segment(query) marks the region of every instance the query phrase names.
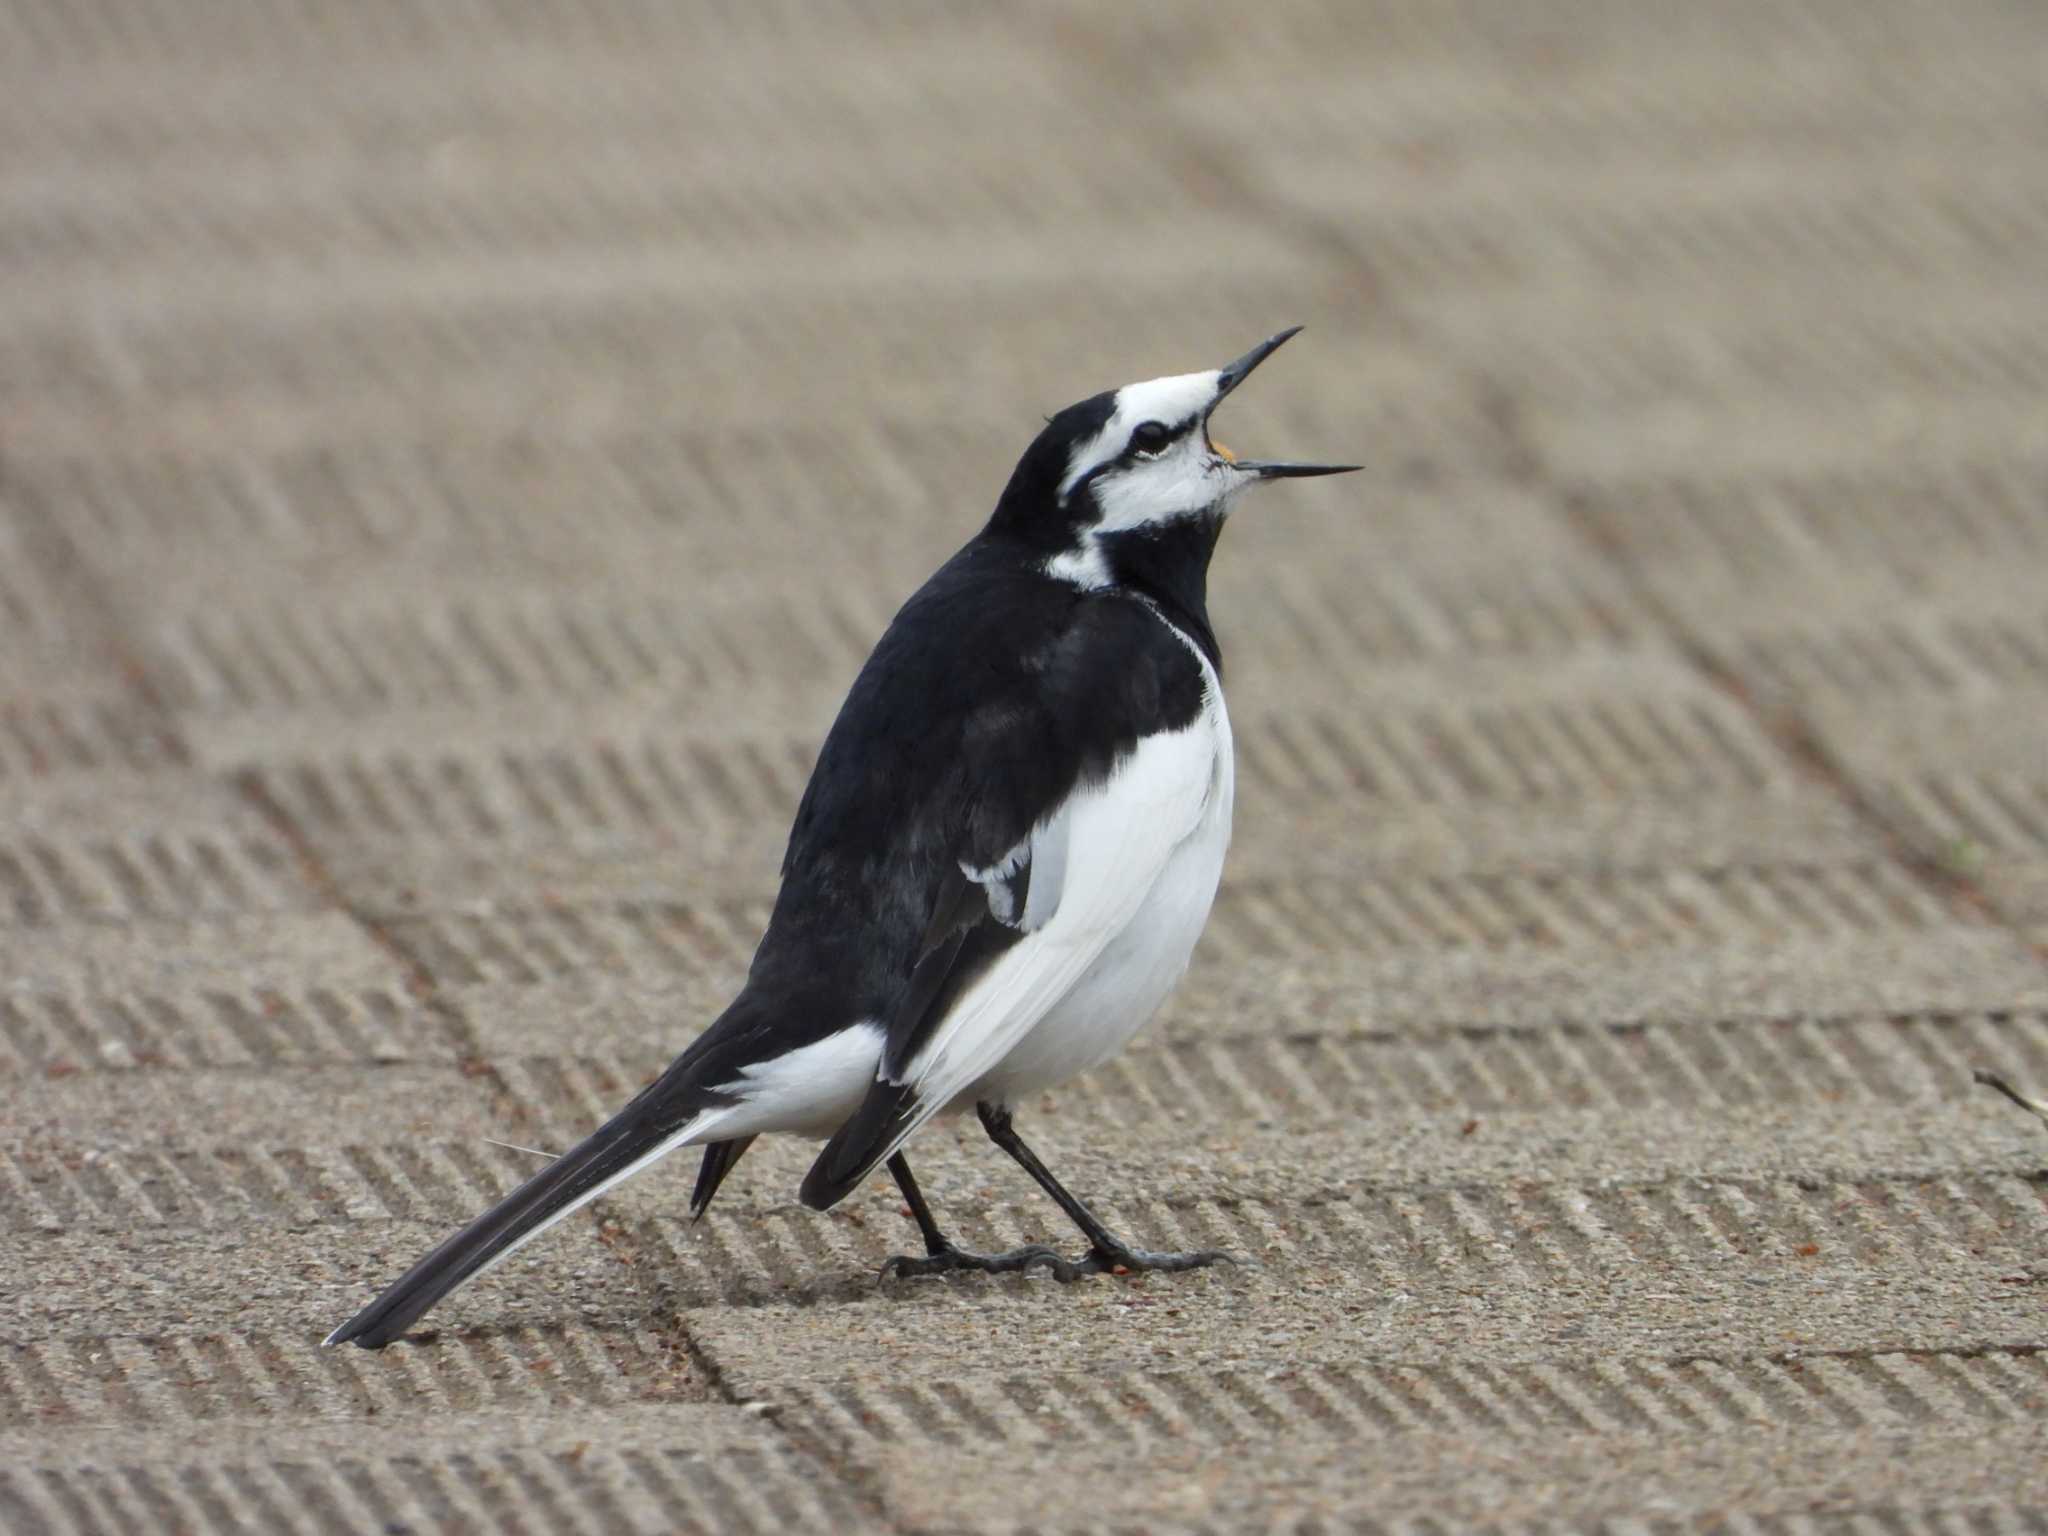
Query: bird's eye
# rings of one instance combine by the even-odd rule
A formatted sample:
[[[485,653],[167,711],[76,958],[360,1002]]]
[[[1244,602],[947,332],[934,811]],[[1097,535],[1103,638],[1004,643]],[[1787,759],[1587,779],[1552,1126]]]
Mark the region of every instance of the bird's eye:
[[[1137,426],[1131,434],[1130,445],[1134,451],[1147,455],[1155,455],[1164,450],[1173,439],[1174,433],[1165,425],[1157,421],[1146,421]]]

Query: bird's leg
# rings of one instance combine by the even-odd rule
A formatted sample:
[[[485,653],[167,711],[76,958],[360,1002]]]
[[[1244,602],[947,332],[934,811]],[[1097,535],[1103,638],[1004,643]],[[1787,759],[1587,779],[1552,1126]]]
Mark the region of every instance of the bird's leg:
[[[1113,1236],[1084,1204],[1066,1190],[1015,1132],[1009,1109],[983,1102],[976,1106],[982,1125],[993,1142],[1012,1157],[1053,1198],[1089,1241],[1090,1251],[1078,1260],[1063,1260],[1051,1267],[1056,1278],[1067,1281],[1089,1273],[1190,1270],[1221,1262],[1236,1263],[1230,1254],[1219,1250],[1162,1253],[1133,1248]]]
[[[927,1252],[923,1258],[897,1255],[884,1262],[881,1273],[884,1278],[912,1277],[963,1271],[1002,1273],[1024,1271],[1039,1263],[1057,1267],[1067,1262],[1054,1249],[1041,1245],[1029,1245],[1000,1254],[982,1255],[959,1249],[941,1232],[901,1151],[891,1156],[886,1164],[923,1236]]]
[[[951,1244],[938,1227],[903,1154],[899,1152],[888,1158],[887,1167],[898,1186],[925,1242],[928,1255],[935,1255],[951,1248]]]

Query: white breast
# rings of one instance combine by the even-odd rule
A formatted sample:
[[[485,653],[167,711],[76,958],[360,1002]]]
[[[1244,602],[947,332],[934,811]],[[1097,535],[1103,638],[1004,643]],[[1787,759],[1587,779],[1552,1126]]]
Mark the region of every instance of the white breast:
[[[1132,917],[1068,991],[973,1090],[972,1097],[1008,1102],[1057,1084],[1104,1063],[1122,1050],[1157,1010],[1183,975],[1208,917],[1219,882],[1230,837],[1234,792],[1233,739],[1219,681],[1207,658],[1191,645],[1202,663],[1206,687],[1203,713],[1185,734],[1206,749],[1210,760],[1210,788],[1195,828],[1173,849]]]

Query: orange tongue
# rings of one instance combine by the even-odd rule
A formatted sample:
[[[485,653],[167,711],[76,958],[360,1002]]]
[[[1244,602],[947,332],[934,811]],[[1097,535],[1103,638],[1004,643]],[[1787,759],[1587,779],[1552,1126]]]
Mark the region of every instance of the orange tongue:
[[[1211,439],[1211,447],[1214,452],[1227,462],[1235,463],[1237,458],[1234,452],[1218,442]]]

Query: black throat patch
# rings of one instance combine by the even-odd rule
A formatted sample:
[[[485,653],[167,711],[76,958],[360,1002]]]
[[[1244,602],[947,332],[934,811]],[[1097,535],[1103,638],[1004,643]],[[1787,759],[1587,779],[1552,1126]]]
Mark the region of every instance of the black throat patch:
[[[1226,521],[1221,513],[1208,513],[1098,536],[1096,542],[1115,585],[1148,597],[1174,625],[1196,642],[1220,678],[1223,663],[1206,604],[1206,580],[1210,562]]]

